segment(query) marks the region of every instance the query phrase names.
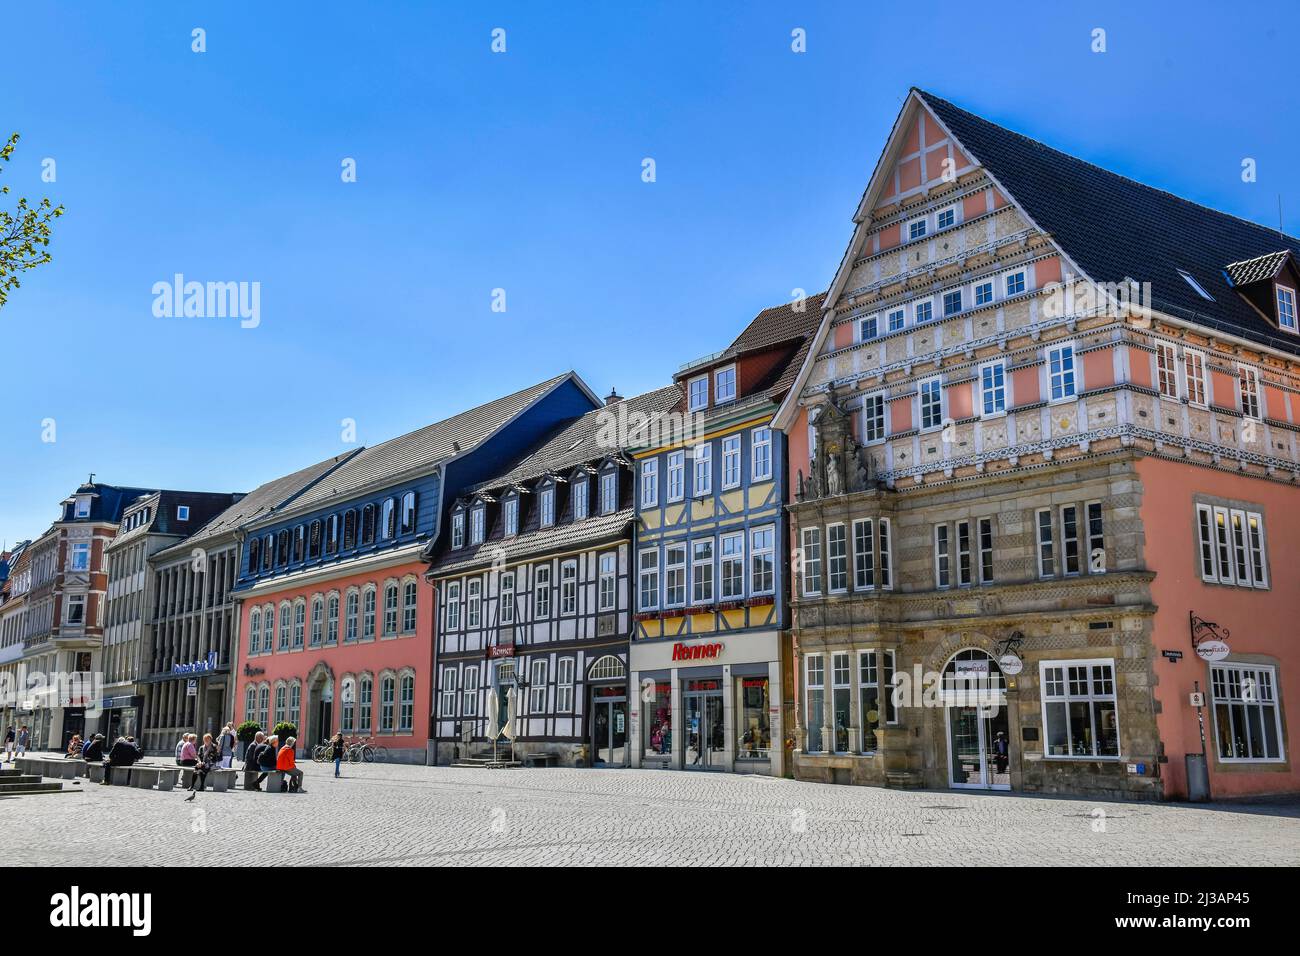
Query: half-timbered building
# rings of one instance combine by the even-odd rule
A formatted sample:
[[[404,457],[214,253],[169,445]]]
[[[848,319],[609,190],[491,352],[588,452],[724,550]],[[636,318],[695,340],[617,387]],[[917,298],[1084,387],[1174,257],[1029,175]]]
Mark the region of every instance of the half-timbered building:
[[[450,532],[430,554],[429,576],[439,595],[435,722],[439,762],[451,762],[508,739],[517,760],[542,755],[566,765],[625,766],[628,761],[629,702],[637,699],[628,682],[628,645],[633,613],[632,525],[634,517],[635,475],[627,446],[640,438],[637,431],[677,405],[681,392],[670,386],[627,400],[611,394],[605,406],[564,425],[515,466],[463,492],[450,511]]]

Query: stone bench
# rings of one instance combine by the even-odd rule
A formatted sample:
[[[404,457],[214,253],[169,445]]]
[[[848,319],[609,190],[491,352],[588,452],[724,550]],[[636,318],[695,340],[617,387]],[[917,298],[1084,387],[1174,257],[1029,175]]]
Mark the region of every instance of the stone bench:
[[[226,792],[234,786],[237,770],[214,767],[208,771],[205,780],[205,787],[209,787],[214,792]],[[194,768],[186,767],[178,769],[182,775],[181,784],[184,789],[190,789],[196,772]]]
[[[170,791],[175,787],[180,773],[180,768],[172,768],[138,764],[130,768],[130,779],[131,785],[142,789],[152,789],[156,787],[159,791]]]
[[[273,793],[282,791],[285,786],[285,776],[283,772],[278,770],[260,771],[243,771],[244,780],[243,784],[244,790],[253,790],[258,777],[264,773],[266,774],[264,792]]]

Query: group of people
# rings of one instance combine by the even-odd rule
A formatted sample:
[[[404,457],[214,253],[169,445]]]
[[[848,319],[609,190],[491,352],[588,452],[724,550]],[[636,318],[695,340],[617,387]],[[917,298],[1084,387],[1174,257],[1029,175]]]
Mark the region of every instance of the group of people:
[[[79,757],[89,763],[102,761],[105,769],[102,783],[106,785],[110,782],[111,767],[128,767],[139,761],[144,755],[132,736],[121,736],[109,746],[103,734],[95,734],[82,743],[79,735],[74,735],[65,757]]]
[[[296,738],[288,736],[282,747],[276,735],[268,736],[259,730],[245,751],[244,780],[244,789],[261,791],[263,783],[270,772],[277,771],[284,773],[288,781],[287,792],[302,792],[303,771],[296,767],[295,750]]]
[[[5,759],[11,763],[15,761],[15,749],[18,757],[24,756],[30,745],[30,732],[26,724],[19,726],[17,733],[12,725],[7,728],[5,736]]]

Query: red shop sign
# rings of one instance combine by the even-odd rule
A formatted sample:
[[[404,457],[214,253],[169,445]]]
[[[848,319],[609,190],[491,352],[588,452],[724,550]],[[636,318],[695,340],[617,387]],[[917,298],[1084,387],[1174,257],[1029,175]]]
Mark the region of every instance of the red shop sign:
[[[512,643],[503,645],[499,644],[495,645],[491,645],[487,647],[487,657],[490,659],[515,656],[515,645]]]
[[[673,644],[672,661],[687,660],[716,659],[724,648],[724,644],[718,643],[691,645],[677,643]]]

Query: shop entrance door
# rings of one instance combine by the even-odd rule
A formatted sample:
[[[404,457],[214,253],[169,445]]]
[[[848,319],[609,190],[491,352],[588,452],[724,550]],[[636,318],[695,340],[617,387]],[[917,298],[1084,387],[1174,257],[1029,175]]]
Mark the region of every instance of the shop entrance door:
[[[946,710],[949,747],[950,783],[954,788],[1010,790],[1008,721],[1006,707],[948,706]]]
[[[721,680],[696,680],[686,682],[683,695],[685,744],[684,753],[684,769],[709,770],[725,770],[725,734],[722,689]]]
[[[619,767],[625,766],[627,705],[622,686],[615,688],[596,688],[593,693],[592,726],[592,746],[593,762],[594,766]],[[613,690],[618,696],[607,696]]]

